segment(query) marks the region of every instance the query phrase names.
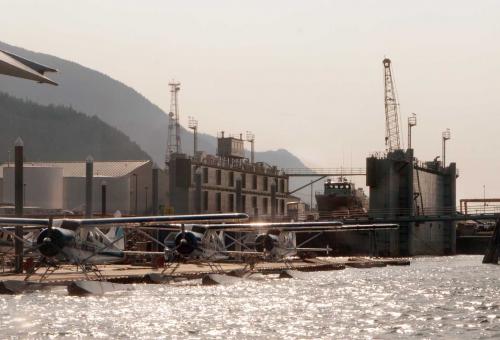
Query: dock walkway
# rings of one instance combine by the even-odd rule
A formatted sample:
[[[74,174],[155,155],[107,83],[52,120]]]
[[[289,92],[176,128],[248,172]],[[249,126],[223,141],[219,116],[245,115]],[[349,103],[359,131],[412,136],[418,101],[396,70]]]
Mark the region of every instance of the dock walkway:
[[[378,259],[361,257],[350,258],[342,257],[323,257],[305,260],[297,260],[286,262],[262,262],[255,265],[254,271],[265,274],[278,273],[284,270],[292,268],[301,271],[317,271],[340,270],[346,267],[365,268],[378,267],[390,265],[410,265],[409,259],[393,258],[382,258]],[[137,265],[112,264],[114,265],[99,265],[98,268],[103,278],[107,281],[125,283],[148,283],[148,274],[155,273],[161,273],[162,268],[154,268],[150,266]],[[54,285],[65,285],[71,282],[87,279],[81,270],[77,271],[77,266],[63,265],[42,282]],[[208,264],[180,264],[174,274],[177,277],[192,279],[201,278],[205,275],[213,272]],[[244,264],[240,263],[218,263],[223,272],[233,272],[244,269]],[[27,274],[0,273],[0,282],[12,280],[21,281],[25,279]],[[28,282],[39,282],[45,268],[40,268],[37,272],[29,278]]]

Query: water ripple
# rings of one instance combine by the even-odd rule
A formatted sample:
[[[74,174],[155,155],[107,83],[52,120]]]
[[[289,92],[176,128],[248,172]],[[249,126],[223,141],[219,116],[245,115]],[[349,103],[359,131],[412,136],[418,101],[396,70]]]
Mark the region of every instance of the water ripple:
[[[201,286],[199,282],[168,285],[136,285],[136,291],[99,297],[69,297],[63,289],[15,296],[0,296],[0,326],[2,337],[39,338],[187,338],[191,339],[262,338],[274,339],[283,338],[357,338],[361,339],[382,338],[432,338],[437,337],[470,339],[475,338],[500,338],[500,266],[482,265],[479,256],[456,256],[458,257],[416,258],[410,267],[391,267],[312,273],[306,280],[276,279],[271,277],[263,281],[247,281],[229,286]]]

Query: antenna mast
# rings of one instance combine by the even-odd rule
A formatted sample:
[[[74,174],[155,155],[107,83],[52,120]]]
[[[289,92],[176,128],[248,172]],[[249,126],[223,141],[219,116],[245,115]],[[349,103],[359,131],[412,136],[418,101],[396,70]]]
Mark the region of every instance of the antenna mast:
[[[390,152],[401,148],[400,143],[399,111],[399,105],[395,86],[392,75],[391,59],[386,58],[383,60],[384,70],[384,95],[385,105],[386,127],[386,137],[385,135],[386,150]]]
[[[179,116],[178,97],[178,93],[180,89],[180,83],[173,80],[169,83],[170,88],[171,98],[169,117],[169,121],[167,143],[166,157],[165,158],[166,164],[170,160],[171,154],[176,153],[181,153],[181,146],[180,131]]]

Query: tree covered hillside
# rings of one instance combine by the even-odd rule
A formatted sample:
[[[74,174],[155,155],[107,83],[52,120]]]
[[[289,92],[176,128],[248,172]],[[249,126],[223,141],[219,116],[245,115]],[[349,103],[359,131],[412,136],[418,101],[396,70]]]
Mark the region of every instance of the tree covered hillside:
[[[85,160],[88,155],[92,155],[95,160],[129,160],[150,159],[149,155],[123,133],[117,129],[105,123],[95,116],[90,117],[68,107],[48,105],[44,106],[12,97],[0,92],[0,161],[6,161],[9,157],[8,152],[13,150],[14,141],[20,136],[24,142],[26,159],[30,161],[54,161]]]

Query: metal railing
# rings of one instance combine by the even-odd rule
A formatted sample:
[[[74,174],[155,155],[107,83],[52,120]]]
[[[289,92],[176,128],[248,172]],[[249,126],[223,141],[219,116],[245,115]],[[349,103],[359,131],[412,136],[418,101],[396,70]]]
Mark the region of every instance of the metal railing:
[[[465,215],[465,212],[456,211],[456,207],[424,207],[423,209],[419,208],[415,209],[406,208],[386,209],[370,209],[367,211],[361,208],[357,209],[333,211],[319,211],[319,215],[322,217],[360,217],[362,216],[378,218],[388,218],[404,216],[416,216],[431,217],[457,215]],[[500,205],[474,205],[467,208],[466,215],[471,215],[500,214]]]
[[[244,161],[238,162],[230,161],[227,159],[223,159],[216,157],[207,157],[202,159],[193,159],[193,164],[202,166],[204,165],[214,167],[218,167],[225,168],[238,171],[245,171],[265,175],[282,176],[286,175],[284,171],[273,166],[273,167],[262,165],[259,163],[249,163]]]
[[[338,168],[287,168],[283,169],[284,173],[289,176],[359,176],[366,175],[366,169],[358,167],[359,168],[336,167]]]

